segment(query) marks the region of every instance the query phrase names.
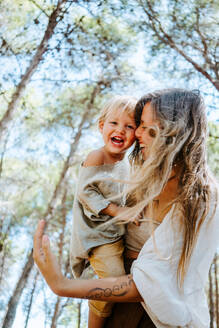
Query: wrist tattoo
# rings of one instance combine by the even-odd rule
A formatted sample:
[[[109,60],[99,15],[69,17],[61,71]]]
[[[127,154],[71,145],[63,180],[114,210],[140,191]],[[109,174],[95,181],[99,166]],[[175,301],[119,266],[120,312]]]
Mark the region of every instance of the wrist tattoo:
[[[132,275],[128,275],[127,278],[127,280],[123,281],[122,281],[118,284],[114,285],[110,288],[102,288],[98,287],[91,289],[86,297],[85,296],[86,299],[99,300],[103,299],[113,296],[117,297],[121,297],[125,295],[129,292],[131,285],[133,282],[133,280]]]

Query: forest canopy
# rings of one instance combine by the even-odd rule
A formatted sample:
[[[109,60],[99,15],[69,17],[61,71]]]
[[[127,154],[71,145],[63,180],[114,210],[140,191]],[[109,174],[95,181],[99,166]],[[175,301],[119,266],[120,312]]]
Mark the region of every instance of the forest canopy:
[[[209,164],[215,176],[219,178],[219,117],[216,105],[219,98],[218,24],[219,4],[217,0],[192,0],[188,1],[166,0],[115,0],[111,1],[37,0],[0,0],[0,7],[0,152],[0,279],[1,283],[0,310],[0,319],[3,328],[16,327],[34,327],[34,323],[40,319],[43,327],[86,327],[87,306],[85,301],[58,298],[49,291],[33,263],[32,254],[32,237],[38,220],[44,218],[47,222],[47,232],[51,237],[64,273],[71,278],[71,271],[69,267],[69,244],[75,186],[77,180],[79,164],[90,150],[96,148],[101,142],[97,127],[98,115],[105,101],[115,94],[130,94],[139,97],[148,91],[175,86],[192,89],[199,89],[205,98],[209,122],[208,155]],[[206,288],[209,294],[209,301],[211,312],[211,328],[218,324],[218,305],[217,301],[218,289],[218,260],[215,258]]]

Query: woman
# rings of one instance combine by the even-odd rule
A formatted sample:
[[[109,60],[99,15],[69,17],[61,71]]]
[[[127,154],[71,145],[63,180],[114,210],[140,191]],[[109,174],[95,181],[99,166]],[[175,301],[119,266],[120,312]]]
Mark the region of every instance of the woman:
[[[131,207],[129,211],[118,219],[123,220],[130,218],[137,213],[143,213],[144,225],[150,226],[151,236],[144,245],[137,259],[132,266],[131,274],[116,278],[109,278],[97,280],[69,280],[62,275],[55,258],[50,249],[48,237],[43,235],[44,222],[39,223],[34,242],[34,258],[41,272],[52,290],[60,296],[94,299],[116,302],[141,302],[150,318],[156,327],[188,327],[207,328],[209,324],[209,317],[204,289],[212,259],[216,250],[219,231],[217,197],[218,192],[214,182],[208,171],[206,160],[206,136],[207,124],[203,101],[199,93],[178,89],[170,89],[149,94],[140,99],[136,107],[136,120],[137,126],[136,135],[138,142],[133,154],[133,164],[134,170],[128,192]]]

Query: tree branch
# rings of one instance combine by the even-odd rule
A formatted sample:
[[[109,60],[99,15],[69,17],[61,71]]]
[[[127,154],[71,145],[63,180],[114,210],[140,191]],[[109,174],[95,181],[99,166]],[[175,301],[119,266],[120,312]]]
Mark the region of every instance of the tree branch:
[[[37,4],[35,0],[28,0],[31,2],[39,9],[41,10],[39,11],[42,11],[49,19],[49,16],[43,8],[38,4]]]
[[[49,18],[49,21],[43,38],[30,64],[22,78],[15,91],[10,102],[9,101],[8,107],[3,117],[0,122],[0,141],[3,136],[4,132],[7,128],[7,126],[12,118],[18,104],[27,84],[36,70],[44,55],[47,50],[49,41],[53,34],[55,28],[61,15],[63,19],[62,7],[68,0],[63,0],[58,2],[56,9],[54,10]]]
[[[172,38],[164,29],[160,21],[155,14],[155,13],[150,2],[150,0],[147,0],[146,2],[148,6],[149,10],[144,5],[141,0],[140,1],[140,3],[144,11],[148,17],[150,22],[151,22],[151,27],[160,41],[161,41],[168,46],[173,49],[179,54],[188,62],[199,72],[212,83],[217,90],[219,90],[219,81],[213,79],[207,71],[205,70],[199,65],[181,49],[179,47]],[[156,25],[157,23],[158,27]]]

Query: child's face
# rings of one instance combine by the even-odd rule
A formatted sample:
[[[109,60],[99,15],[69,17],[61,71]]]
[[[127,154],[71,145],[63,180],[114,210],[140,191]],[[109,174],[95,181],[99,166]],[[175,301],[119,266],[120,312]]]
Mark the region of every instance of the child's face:
[[[135,131],[136,127],[134,119],[134,115],[128,114],[125,110],[122,114],[119,110],[115,110],[103,121],[99,121],[99,129],[102,134],[105,146],[104,147],[106,151],[110,154],[119,154],[123,153],[134,143],[135,139]]]

